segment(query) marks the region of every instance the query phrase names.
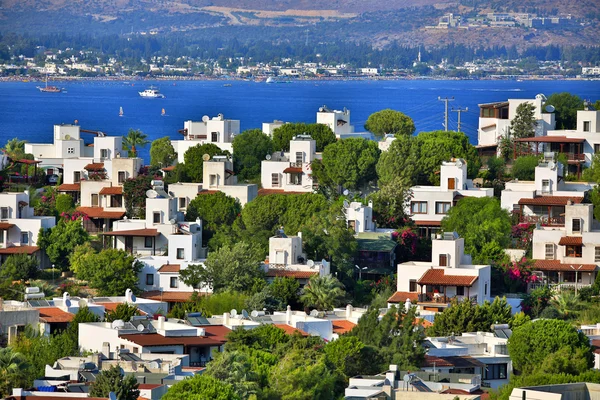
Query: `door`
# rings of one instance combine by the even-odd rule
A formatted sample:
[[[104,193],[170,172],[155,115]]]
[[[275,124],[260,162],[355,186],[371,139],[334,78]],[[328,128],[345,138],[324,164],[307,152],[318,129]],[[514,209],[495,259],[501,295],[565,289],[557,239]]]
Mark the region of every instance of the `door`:
[[[130,253],[134,252],[133,251],[133,237],[125,237],[125,250]]]
[[[454,190],[455,188],[455,178],[448,178],[448,189],[450,190]]]

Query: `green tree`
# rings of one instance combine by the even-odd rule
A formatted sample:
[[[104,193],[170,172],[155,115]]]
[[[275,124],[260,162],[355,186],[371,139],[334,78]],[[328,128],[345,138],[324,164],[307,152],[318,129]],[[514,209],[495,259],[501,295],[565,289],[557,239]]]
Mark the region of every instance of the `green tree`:
[[[27,361],[24,355],[10,348],[0,348],[0,395],[11,395],[13,388],[24,386],[26,378],[25,371],[28,367]]]
[[[193,182],[202,182],[203,178],[203,171],[204,155],[208,154],[211,158],[216,155],[228,155],[228,153],[222,150],[216,145],[212,143],[208,143],[204,144],[198,144],[195,146],[189,148],[184,154],[184,159],[186,174]]]
[[[140,392],[138,388],[139,386],[135,377],[133,374],[122,376],[121,369],[118,365],[109,367],[109,369],[103,370],[97,375],[96,379],[92,384],[89,393],[90,397],[107,398],[110,392],[114,392],[118,400],[137,400],[139,396]]]
[[[414,136],[403,135],[396,138],[391,144],[388,151],[382,152],[376,167],[380,187],[391,183],[399,179],[407,184],[408,187],[412,186],[416,177],[416,171],[418,159],[418,145]]]
[[[172,165],[175,160],[177,160],[177,154],[173,146],[169,137],[164,137],[155,140],[152,142],[150,150],[150,161],[151,165],[160,167],[164,168]]]
[[[584,108],[583,100],[577,96],[566,92],[554,93],[548,97],[545,104],[554,106],[555,112],[556,128],[561,130],[576,129],[577,121],[577,111]]]
[[[268,291],[270,295],[284,306],[290,305],[293,309],[297,308],[299,301],[299,295],[300,287],[297,279],[285,277],[276,277],[268,287]]]
[[[41,228],[38,237],[38,244],[41,249],[45,251],[49,258],[51,263],[62,270],[66,270],[68,266],[68,258],[75,248],[89,240],[89,235],[83,228],[80,220],[70,221],[61,219],[55,227],[47,229]]]
[[[79,324],[84,323],[99,322],[100,318],[95,314],[86,306],[79,308],[77,312],[69,324],[64,334],[70,338],[69,343],[73,343],[74,347],[73,353],[78,353],[79,349],[78,345],[79,339]]]
[[[335,307],[341,305],[345,298],[346,294],[343,284],[332,275],[328,275],[322,276],[318,275],[314,275],[304,287],[303,292],[300,298],[303,303],[307,306],[316,308],[320,310],[331,310]]]
[[[550,300],[550,304],[558,311],[561,317],[566,319],[572,317],[576,316],[581,307],[580,301],[574,292],[566,291],[556,295]]]
[[[137,148],[145,147],[149,142],[147,139],[147,135],[143,134],[142,130],[136,129],[129,129],[127,136],[123,137],[123,148],[129,151],[130,156],[137,157]]]
[[[535,106],[530,103],[527,102],[517,105],[516,113],[510,125],[510,132],[514,138],[524,138],[533,137],[535,134],[535,128],[537,124],[535,117]]]
[[[572,352],[569,347],[563,347],[555,352],[547,355],[538,368],[539,371],[547,374],[564,374],[577,375],[585,372],[589,369],[588,356],[585,349],[579,348]]]
[[[225,246],[214,252],[209,253],[208,257],[205,263],[207,280],[207,284],[216,292],[224,290],[230,290],[244,292],[251,290],[256,279],[263,279],[264,273],[260,265],[261,257],[257,250],[244,242],[238,242],[231,247]]]
[[[26,281],[35,278],[39,271],[39,267],[37,258],[30,256],[25,253],[19,253],[8,256],[4,262],[0,267],[0,273],[3,278],[15,281],[20,280]]]
[[[180,277],[183,283],[190,286],[194,289],[199,289],[203,284],[207,284],[209,281],[205,267],[201,264],[193,264],[187,266],[187,268],[180,270]]]
[[[130,305],[126,303],[119,303],[115,309],[113,310],[106,311],[105,316],[105,322],[112,322],[116,320],[130,321],[132,317],[139,315],[138,307],[134,305]]]
[[[397,177],[388,183],[380,185],[380,190],[372,194],[373,204],[373,209],[378,227],[396,229],[406,225],[408,218],[406,211],[410,203],[411,195],[411,182],[401,177]]]
[[[59,214],[71,212],[74,208],[74,203],[73,198],[71,195],[67,194],[58,194],[60,195],[56,196],[56,201],[55,205],[57,213]]]
[[[102,296],[116,296],[123,295],[127,289],[137,290],[138,274],[143,265],[132,255],[122,250],[112,249],[105,249],[97,253],[93,252],[89,252],[78,257],[76,268],[78,278],[88,281],[90,286],[98,291],[98,294]]]
[[[239,135],[236,135],[232,142],[234,171],[240,181],[253,180],[260,178],[261,168],[261,162],[265,159],[265,155],[273,153],[273,141],[270,136],[266,135],[259,129],[251,129],[243,132]]]
[[[583,171],[583,178],[588,181],[595,182],[600,182],[600,153],[596,153],[593,157],[590,167]]]
[[[293,137],[306,134],[311,136],[316,141],[316,151],[320,152],[324,150],[326,146],[336,141],[336,136],[327,125],[321,124],[289,123],[281,126],[273,131],[273,146],[274,150],[278,150],[289,151],[289,144]]]
[[[480,262],[479,257],[483,255],[482,252],[485,246],[494,241],[503,248],[507,248],[510,242],[511,224],[511,219],[507,211],[501,208],[499,200],[489,197],[477,198],[469,197],[460,200],[455,206],[450,209],[447,215],[442,221],[442,228],[444,232],[457,232],[465,241],[465,252],[472,255],[474,262]]]
[[[369,115],[365,125],[365,129],[371,132],[377,137],[381,137],[387,134],[391,134],[399,136],[411,136],[415,131],[415,126],[413,120],[409,117],[401,112],[389,109],[385,109]]]
[[[208,365],[205,374],[213,377],[225,384],[232,386],[236,394],[245,399],[252,395],[256,395],[260,388],[258,381],[258,375],[252,371],[252,365],[247,354],[243,352],[237,352],[226,352],[218,353],[215,357]]]
[[[129,218],[138,218],[145,219],[146,194],[147,190],[152,189],[151,183],[152,177],[143,174],[139,174],[134,178],[128,178],[123,184],[123,191],[126,213]]]
[[[523,156],[516,159],[513,165],[511,170],[514,178],[521,180],[528,181],[533,181],[535,178],[535,169],[539,163],[539,157],[534,155],[529,156]]]
[[[358,189],[376,179],[376,168],[380,153],[376,142],[371,141],[360,138],[350,138],[341,140],[331,144],[326,147],[323,153],[323,163],[325,172],[335,184],[343,186],[350,189]]]
[[[223,382],[207,374],[198,374],[191,378],[183,380],[170,387],[166,394],[161,398],[165,400],[242,400],[236,393],[232,385]]]
[[[529,322],[514,330],[512,335],[508,342],[508,350],[512,360],[515,369],[525,374],[531,373],[550,355],[566,347],[569,353],[574,354],[578,351],[586,362],[588,368],[592,368],[593,360],[589,339],[583,333],[578,331],[574,326],[567,322],[559,320],[543,319]]]
[[[16,136],[15,138],[8,140],[3,149],[5,153],[11,160],[16,161],[24,158],[25,154],[25,143],[28,141],[23,140],[19,140]]]
[[[202,194],[193,199],[188,206],[186,214],[187,221],[194,221],[198,218],[202,218],[204,225],[202,227],[209,231],[214,232],[219,229],[222,225],[232,225],[234,221],[241,212],[241,207],[237,199],[226,195],[225,193],[219,191],[215,193]]]
[[[324,348],[325,353],[330,361],[348,378],[361,374],[368,375],[380,373],[379,367],[380,367],[382,360],[378,359],[378,355],[375,348],[364,345],[357,337],[345,335],[336,340],[329,342]]]

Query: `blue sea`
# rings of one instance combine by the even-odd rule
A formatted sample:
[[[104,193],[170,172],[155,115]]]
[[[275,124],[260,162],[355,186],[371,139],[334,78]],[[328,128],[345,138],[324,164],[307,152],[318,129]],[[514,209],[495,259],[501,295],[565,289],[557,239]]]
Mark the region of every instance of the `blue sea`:
[[[315,122],[317,109],[325,104],[331,109],[348,108],[351,112],[351,122],[359,132],[371,113],[387,108],[403,111],[415,121],[417,132],[443,129],[444,103],[437,98],[453,97],[450,107],[469,109],[461,115],[462,129],[470,138],[472,143],[477,144],[478,104],[517,98],[532,98],[539,93],[569,92],[593,101],[600,98],[600,81],[470,81],[410,80],[380,81],[373,80],[355,81],[296,81],[289,83],[231,81],[212,81],[108,82],[102,81],[58,82],[67,92],[55,94],[38,92],[35,82],[0,82],[0,146],[13,136],[32,142],[52,143],[53,124],[79,122],[82,128],[102,131],[109,135],[125,135],[130,128],[143,130],[150,140],[166,136],[181,140],[178,130],[183,128],[184,120],[201,120],[203,115],[215,116],[221,112],[227,118],[241,120],[241,130],[261,127],[263,123],[276,119],[291,122]],[[150,85],[156,86],[167,97],[163,99],[144,99],[137,94]],[[457,112],[450,112],[450,129],[457,128]],[[149,161],[149,146],[140,150],[140,156]],[[119,117],[119,107],[123,107],[124,117]],[[165,116],[160,116],[163,108],[167,111]],[[89,142],[94,141],[90,134]]]

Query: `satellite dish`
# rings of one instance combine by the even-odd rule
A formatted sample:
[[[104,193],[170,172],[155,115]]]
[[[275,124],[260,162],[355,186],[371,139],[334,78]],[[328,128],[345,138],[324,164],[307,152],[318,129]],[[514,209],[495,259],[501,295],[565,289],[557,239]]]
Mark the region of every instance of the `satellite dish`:
[[[112,329],[119,329],[124,327],[125,325],[124,321],[119,319],[114,321],[111,324]]]
[[[67,307],[71,307],[71,301],[70,299],[66,299],[64,303],[64,306]]]
[[[236,317],[237,315],[237,311],[236,309],[232,309],[230,312],[231,317]]]
[[[461,168],[463,166],[463,162],[460,160],[459,159],[456,163],[457,167]]]
[[[135,295],[133,294],[131,294],[131,302],[135,303],[137,299]]]
[[[108,400],[117,400],[117,397],[115,393],[113,392],[109,392],[108,398],[110,399]]]
[[[71,136],[67,134],[66,136],[65,134],[65,140],[70,140],[71,138]]]
[[[344,200],[343,203],[344,208],[349,208],[349,204],[347,200]]]
[[[137,331],[139,332],[143,332],[145,328],[143,324],[139,324],[137,327]]]
[[[203,161],[209,161],[210,159],[210,155],[208,154],[204,154],[202,157]]]
[[[545,110],[546,112],[551,113],[555,111],[555,107],[552,105],[547,105],[545,108]]]
[[[554,161],[550,161],[548,164],[548,166],[551,170],[555,170],[556,168],[556,163]]]
[[[249,318],[249,315],[247,311],[246,310],[242,310],[242,317],[245,319]]]
[[[258,312],[257,310],[253,310],[250,315],[254,318],[258,317]]]
[[[147,198],[151,198],[152,199],[157,198],[159,194],[155,190],[151,189],[150,189],[146,191],[146,194]]]
[[[265,157],[265,158],[267,161],[271,160],[272,156],[269,154],[268,153]]]
[[[175,225],[177,222],[177,220],[173,218],[174,219],[170,219],[169,222],[173,225]]]
[[[306,265],[311,268],[314,268],[315,264],[314,261],[309,259],[308,261],[307,259],[307,263]]]
[[[207,123],[210,119],[211,118],[207,115],[205,115],[202,117],[202,121],[205,123]]]
[[[349,190],[347,189],[346,188],[343,192],[343,195],[346,196],[349,194]]]
[[[78,303],[79,308],[87,307],[88,304],[87,304],[86,300],[82,299],[80,299]]]
[[[311,311],[309,315],[312,317],[317,317],[318,315],[318,310],[315,309]]]

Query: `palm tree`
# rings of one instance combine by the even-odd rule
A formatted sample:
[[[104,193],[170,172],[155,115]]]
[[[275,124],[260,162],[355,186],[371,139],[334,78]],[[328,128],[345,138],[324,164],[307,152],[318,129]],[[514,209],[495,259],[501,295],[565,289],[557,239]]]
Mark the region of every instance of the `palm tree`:
[[[565,291],[560,294],[556,295],[552,298],[550,302],[553,307],[558,311],[563,318],[567,318],[574,317],[577,312],[579,308],[579,301],[577,297],[574,293],[570,291]]]
[[[343,300],[346,294],[343,285],[338,279],[331,275],[323,276],[315,275],[310,279],[308,284],[304,288],[301,297],[301,301],[307,306],[311,306],[315,307],[319,310],[325,310],[332,309],[342,303]]]
[[[25,371],[28,366],[24,357],[21,353],[13,351],[11,348],[0,348],[0,394],[8,394],[13,387],[22,387],[21,384],[23,383]]]
[[[136,147],[143,147],[147,145],[150,141],[146,140],[147,136],[141,130],[135,129],[130,129],[127,135],[123,139],[123,147],[128,150],[133,157],[137,156],[137,151]]]
[[[4,152],[10,159],[14,161],[22,159],[24,157],[25,153],[24,147],[26,142],[25,140],[19,140],[17,137],[12,139],[8,140],[4,148]]]

